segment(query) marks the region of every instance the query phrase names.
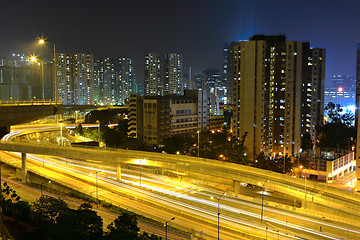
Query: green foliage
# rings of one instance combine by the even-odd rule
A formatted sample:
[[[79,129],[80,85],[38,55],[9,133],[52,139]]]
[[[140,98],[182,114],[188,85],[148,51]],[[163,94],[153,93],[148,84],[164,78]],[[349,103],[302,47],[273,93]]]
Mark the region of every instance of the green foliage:
[[[190,135],[184,135],[182,136],[173,136],[164,140],[165,145],[164,150],[166,152],[170,154],[174,154],[178,152],[178,151],[182,153],[183,154],[187,152],[197,141],[198,140],[194,137]]]
[[[10,188],[5,182],[3,192],[1,197],[13,205],[8,208],[13,211],[7,212],[19,221],[26,222],[31,226],[22,233],[23,239],[34,240],[39,240],[43,239],[50,240],[70,240],[87,239],[91,240],[112,239],[160,240],[161,238],[154,235],[150,235],[144,232],[140,234],[137,224],[137,215],[118,207],[108,204],[112,211],[121,215],[115,221],[108,226],[108,230],[104,235],[103,228],[103,221],[101,217],[97,215],[96,211],[92,211],[92,206],[88,203],[84,203],[79,206],[77,210],[69,209],[65,202],[59,198],[55,198],[48,196],[44,196],[40,198],[30,206],[28,202],[20,201],[15,191]],[[141,220],[160,226],[163,226],[160,222],[140,216]]]
[[[89,202],[96,203],[96,198],[93,197],[82,193],[77,191],[76,191],[73,190],[69,192],[69,195],[76,198],[81,199],[82,199]]]
[[[82,124],[79,124],[75,129],[75,133],[80,134],[78,135],[83,135],[84,134],[84,130],[82,126]]]
[[[69,240],[85,239],[90,240],[97,240],[102,239],[103,235],[103,222],[102,217],[98,216],[96,212],[92,210],[91,205],[87,203],[80,205],[78,209],[76,210],[71,209],[65,212],[63,212],[58,216],[56,220],[57,224],[52,225],[51,229],[46,236],[45,239],[58,240],[64,239]]]
[[[20,201],[20,196],[18,196],[15,190],[10,188],[10,186],[8,186],[6,182],[4,182],[2,190],[2,193],[0,197],[0,204],[4,212],[11,212],[13,209],[15,204],[19,201]]]
[[[105,239],[108,240],[134,240],[138,239],[138,233],[140,229],[138,228],[137,223],[136,215],[128,213],[129,212],[124,212],[107,227],[108,231],[105,235]]]
[[[66,213],[69,209],[67,205],[63,200],[59,198],[55,198],[48,196],[43,195],[45,196],[40,197],[33,205],[33,211],[34,213],[38,218],[41,222],[51,223],[55,223],[57,218],[60,214]]]
[[[311,135],[309,134],[305,134],[301,139],[301,147],[303,150],[304,151],[308,151],[312,149],[313,147],[312,141],[311,139]]]
[[[349,146],[354,144],[353,140],[356,139],[356,129],[352,124],[354,120],[354,116],[350,113],[341,114],[342,110],[341,105],[336,105],[330,102],[326,107],[325,110],[327,110],[328,116],[329,117],[327,122],[316,126],[318,143],[316,145],[323,149],[326,148],[330,148],[337,149],[335,148],[347,149]]]
[[[265,156],[264,152],[260,152],[252,163],[251,165],[255,167],[280,173],[283,173],[284,162],[284,158],[276,158]],[[293,164],[290,158],[286,156],[285,161],[285,171],[286,173],[290,172],[293,166]]]
[[[148,233],[144,232],[143,233],[139,235],[138,239],[141,240],[161,240],[161,237],[159,237],[153,234],[149,235]]]
[[[246,151],[247,150],[244,144],[246,137],[247,133],[244,134],[240,140],[235,137],[229,132],[226,129],[220,132],[212,132],[208,131],[200,135],[200,156],[208,158],[216,159],[247,165],[249,161],[249,157]]]

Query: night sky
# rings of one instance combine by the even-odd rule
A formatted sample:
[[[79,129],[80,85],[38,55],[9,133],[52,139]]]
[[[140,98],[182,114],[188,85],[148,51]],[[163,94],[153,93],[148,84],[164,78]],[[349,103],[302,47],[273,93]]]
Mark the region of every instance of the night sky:
[[[341,74],[355,76],[356,64],[356,44],[360,39],[360,1],[354,0],[337,1],[333,0],[323,1],[314,0],[290,1],[268,1],[264,0],[234,1],[227,0],[209,1],[192,0],[142,1],[132,0],[111,1],[2,1],[0,7],[1,11],[0,56],[8,57],[12,53],[34,53],[34,41],[37,36],[45,36],[49,40],[56,41],[57,52],[65,52],[69,53],[84,52],[93,54],[97,57],[135,57],[137,76],[142,79],[143,75],[143,57],[145,53],[154,52],[164,53],[169,52],[183,53],[184,65],[193,67],[193,73],[200,73],[203,68],[217,68],[222,71],[223,49],[224,43],[234,40],[247,40],[252,34],[286,34],[288,40],[310,41],[312,47],[321,47],[327,49],[326,70],[327,81],[333,74]],[[39,47],[36,51],[41,58],[52,52],[50,44],[47,51],[40,52]]]

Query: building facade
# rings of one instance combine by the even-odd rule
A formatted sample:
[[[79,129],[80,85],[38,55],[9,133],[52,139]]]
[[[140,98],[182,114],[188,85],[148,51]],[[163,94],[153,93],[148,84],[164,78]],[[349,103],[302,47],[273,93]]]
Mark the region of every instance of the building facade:
[[[182,55],[176,53],[164,54],[150,53],[145,56],[144,82],[145,92],[145,96],[162,96],[167,94],[171,94],[182,95],[184,87],[183,80],[183,74]]]
[[[89,54],[82,53],[72,54],[61,53],[57,53],[55,58],[56,62],[56,73],[58,100],[61,100],[64,105],[86,105],[94,103],[94,92],[93,65],[93,56]]]
[[[131,93],[137,93],[136,79],[135,72],[134,64],[134,60],[130,58],[122,58],[118,60],[118,71],[117,69],[118,78],[120,85],[120,98],[119,103],[123,105],[127,104]]]
[[[40,61],[33,62],[29,57],[22,54],[12,54],[12,57],[0,58],[0,100],[19,100],[42,99],[42,98],[49,99],[53,99],[53,90],[52,63]]]
[[[262,151],[268,156],[281,157],[285,155],[292,156],[298,155],[300,151],[301,135],[310,134],[314,142],[316,136],[315,127],[322,119],[324,99],[323,94],[325,79],[325,49],[311,48],[308,42],[287,41],[285,36],[272,36],[254,35],[249,40],[232,44],[232,59],[228,59],[233,63],[228,63],[228,72],[232,71],[234,84],[233,107],[233,132],[239,139],[246,134],[245,144],[253,158]]]
[[[140,96],[136,94],[131,94],[129,102],[129,114],[128,135],[131,137],[142,139],[146,145],[153,146],[158,146],[162,144],[164,139],[177,135],[190,134],[196,134],[198,127],[198,90],[186,90],[183,96],[172,95],[162,96]]]

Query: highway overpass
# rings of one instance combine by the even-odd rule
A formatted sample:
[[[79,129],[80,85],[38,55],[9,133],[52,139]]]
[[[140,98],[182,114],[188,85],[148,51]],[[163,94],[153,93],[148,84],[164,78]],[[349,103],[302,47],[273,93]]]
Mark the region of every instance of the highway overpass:
[[[269,182],[265,185],[267,189],[302,198],[304,211],[316,213],[321,211],[326,212],[330,212],[340,218],[345,214],[348,219],[358,219],[360,216],[360,196],[354,193],[348,192],[327,186],[324,184],[308,181],[306,188],[304,179],[294,178],[290,176],[242,165],[209,159],[167,154],[138,151],[120,149],[116,150],[66,147],[46,145],[31,143],[8,141],[0,141],[0,150],[22,153],[23,180],[26,181],[26,153],[54,156],[65,158],[76,159],[86,161],[94,161],[105,165],[116,166],[117,170],[117,178],[121,179],[121,168],[131,165],[137,165],[141,164],[143,167],[156,169],[161,172],[167,171],[195,179],[202,182],[214,182],[226,185],[232,186],[235,196],[240,188],[240,183],[243,182],[254,185],[262,184],[269,178]]]
[[[61,102],[55,102],[51,100],[38,100],[36,101],[0,101],[0,136],[2,136],[9,132],[10,126],[27,122],[33,121],[44,117],[53,115],[61,113],[63,109]]]

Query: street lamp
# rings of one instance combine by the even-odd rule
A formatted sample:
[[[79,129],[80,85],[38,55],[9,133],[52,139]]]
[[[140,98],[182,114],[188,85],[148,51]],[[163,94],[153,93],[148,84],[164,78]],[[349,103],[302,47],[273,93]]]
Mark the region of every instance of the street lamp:
[[[101,171],[97,171],[95,172],[96,176],[96,203],[97,209],[99,204],[98,193],[98,172],[102,172],[102,169]],[[91,172],[90,175],[92,175]]]
[[[175,217],[174,217],[169,220],[165,222],[165,236],[166,238],[165,239],[167,240],[167,228],[168,222],[173,221],[171,220],[175,220]]]
[[[44,182],[40,184],[41,186],[41,198],[43,195],[43,186]],[[48,183],[51,183],[51,181],[48,181]]]
[[[60,143],[62,147],[63,145],[63,122],[60,122],[60,132],[61,138]]]
[[[29,57],[31,62],[35,63],[40,62],[41,72],[42,89],[42,98],[44,102],[44,76],[43,65],[43,61],[38,59],[37,58],[37,57],[33,55]]]
[[[219,206],[220,207],[219,203],[222,196],[226,195],[225,191],[224,193],[223,193],[219,196],[217,197],[216,195],[215,198],[217,199],[218,203],[218,215],[217,213],[218,217],[218,240],[220,239],[219,234],[219,226],[220,214],[219,210],[220,210]],[[214,197],[211,197],[212,200]]]
[[[96,120],[96,124],[97,122],[99,126],[98,127],[98,141],[100,144],[100,121],[98,120]]]
[[[305,180],[305,208],[307,208],[307,178],[305,175],[303,176]]]
[[[199,157],[199,149],[200,145],[199,147],[200,142],[199,139],[201,138],[199,137],[200,135],[199,136],[200,132],[199,130],[197,131],[198,137],[198,159]]]
[[[79,112],[77,109],[75,112],[75,123],[77,123],[77,116]]]
[[[261,222],[262,224],[263,216],[263,206],[264,192],[265,183],[270,181],[269,180],[268,178],[263,184],[262,193],[262,199],[261,214]]]
[[[139,181],[139,185],[141,188],[141,172],[142,160],[144,159],[139,159],[140,161],[140,170]]]
[[[38,39],[38,43],[41,45],[43,45],[47,43],[52,43],[53,45],[53,70],[54,88],[54,94],[55,102],[57,105],[57,99],[58,101],[57,94],[57,82],[56,65],[56,46],[55,41],[50,41],[43,39]]]

